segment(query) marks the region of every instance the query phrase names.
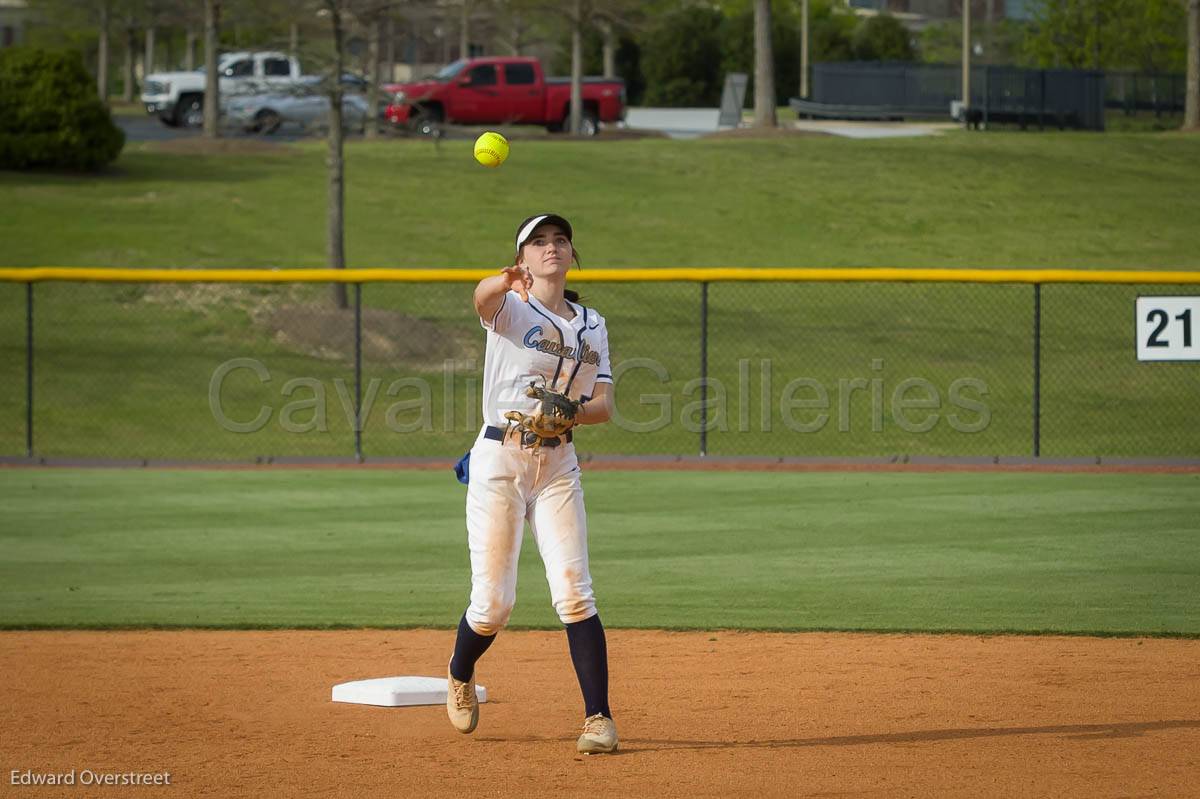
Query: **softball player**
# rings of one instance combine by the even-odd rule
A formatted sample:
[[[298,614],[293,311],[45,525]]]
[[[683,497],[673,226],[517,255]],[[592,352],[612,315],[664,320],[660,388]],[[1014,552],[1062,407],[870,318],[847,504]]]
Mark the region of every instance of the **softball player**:
[[[571,225],[561,215],[543,214],[525,219],[516,230],[516,262],[498,275],[482,280],[474,291],[474,305],[487,336],[482,394],[485,426],[457,469],[460,480],[468,484],[466,507],[472,578],[471,601],[459,624],[454,653],[448,667],[447,713],[454,727],[465,734],[475,730],[479,712],[475,689],[475,665],[508,621],[515,601],[518,559],[525,521],[529,523],[544,564],[553,604],[567,631],[570,652],[585,703],[585,721],[576,748],[583,753],[615,752],[618,737],[609,706],[606,636],[595,606],[588,564],[586,519],[580,473],[570,429],[558,437],[542,438],[516,422],[538,412],[539,403],[527,393],[531,383],[581,402],[575,416],[576,425],[608,422],[612,411],[612,380],[604,318],[579,303],[577,293],[564,288],[571,261],[578,262]]]

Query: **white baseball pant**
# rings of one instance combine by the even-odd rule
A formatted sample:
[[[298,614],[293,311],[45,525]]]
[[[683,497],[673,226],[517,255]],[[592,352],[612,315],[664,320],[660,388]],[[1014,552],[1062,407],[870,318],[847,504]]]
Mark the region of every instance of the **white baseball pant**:
[[[534,451],[520,448],[517,435],[507,435],[503,441],[487,439],[481,434],[471,450],[466,508],[472,575],[471,601],[465,616],[471,628],[479,635],[494,635],[508,623],[516,598],[518,562],[525,521],[529,523],[543,561],[554,607],[563,624],[582,621],[596,614],[588,563],[586,517],[578,462],[573,444],[567,443]]]

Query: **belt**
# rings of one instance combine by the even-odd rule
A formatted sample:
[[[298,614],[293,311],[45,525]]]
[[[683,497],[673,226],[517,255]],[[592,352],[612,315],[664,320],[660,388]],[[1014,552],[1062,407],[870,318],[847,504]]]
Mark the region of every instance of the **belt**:
[[[485,438],[498,441],[503,441],[507,432],[505,428],[490,425],[485,427],[484,434]],[[551,448],[559,446],[564,437],[566,443],[571,443],[573,439],[573,432],[569,429],[563,438],[544,438],[541,442],[542,446]],[[524,444],[531,445],[537,440],[538,436],[531,431],[527,431],[522,434]]]

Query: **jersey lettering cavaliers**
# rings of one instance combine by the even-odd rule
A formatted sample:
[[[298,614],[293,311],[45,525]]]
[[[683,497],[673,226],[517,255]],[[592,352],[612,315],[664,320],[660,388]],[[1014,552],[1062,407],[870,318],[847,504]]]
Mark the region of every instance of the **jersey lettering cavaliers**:
[[[585,400],[593,394],[596,382],[612,382],[605,320],[595,310],[567,301],[576,314],[569,321],[552,312],[530,293],[528,302],[524,302],[516,291],[510,290],[504,296],[501,307],[492,320],[480,320],[487,334],[482,394],[485,424],[501,427],[506,426],[505,411],[516,410],[528,414],[536,411],[537,401],[524,395],[525,388],[532,382],[560,392],[574,399]]]

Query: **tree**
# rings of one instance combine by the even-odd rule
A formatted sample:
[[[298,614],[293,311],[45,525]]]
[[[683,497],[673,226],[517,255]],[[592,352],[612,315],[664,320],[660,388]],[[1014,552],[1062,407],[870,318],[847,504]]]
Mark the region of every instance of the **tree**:
[[[381,66],[381,55],[380,50],[382,25],[382,12],[370,16],[368,23],[368,45],[367,96],[368,108],[372,109],[372,114],[369,120],[364,124],[364,136],[368,139],[375,139],[378,135],[378,125],[374,117],[374,110],[378,108],[380,100]]]
[[[459,30],[459,58],[461,59],[470,57],[470,16],[472,4],[472,0],[460,0],[461,4],[461,12]]]
[[[220,22],[221,0],[204,0],[205,21],[205,66],[206,80],[204,98],[204,111],[203,134],[206,138],[213,139],[219,137],[219,99],[220,91],[217,67],[217,57]]]
[[[383,81],[382,70],[382,36],[387,27],[394,9],[394,0],[361,1],[349,7],[352,17],[367,29],[367,103],[373,114],[364,127],[365,138],[373,139],[378,136],[378,126],[374,111],[380,104],[380,92]],[[464,11],[464,24],[468,12]]]
[[[909,30],[898,20],[889,14],[880,14],[863,21],[854,32],[852,43],[854,58],[858,61],[886,61],[907,62],[915,59],[915,52],[911,42]]]
[[[204,12],[203,3],[195,0],[154,0],[158,4],[157,21],[166,31],[168,69],[176,69],[181,66],[186,72],[196,68],[197,49],[204,22]],[[171,46],[176,39],[174,33],[182,30],[182,58],[173,58]]]
[[[798,93],[800,98],[805,99],[809,98],[808,72],[809,74],[810,21],[811,17],[809,5],[809,0],[801,0],[800,50],[801,54],[800,75]]]
[[[814,62],[840,62],[853,60],[852,36],[857,24],[857,18],[828,0],[814,0],[811,4],[811,16],[810,27],[812,39],[812,57]]]
[[[585,111],[582,100],[582,78],[584,73],[585,39],[604,26],[623,25],[635,16],[639,4],[633,0],[607,0],[603,4],[593,0],[571,0],[564,2],[557,0],[503,0],[500,28],[513,31],[508,38],[515,54],[519,49],[524,21],[531,19],[558,19],[561,25],[551,23],[551,27],[565,26],[565,32],[570,42],[570,97],[568,113],[568,130],[575,135],[580,132]]]
[[[99,0],[98,7],[98,50],[96,79],[97,77],[97,91],[101,101],[107,104],[109,91],[109,47],[110,5],[109,0]]]
[[[593,3],[593,42],[598,39],[600,61],[597,65],[599,69],[586,68],[588,74],[601,74],[606,77],[621,77],[625,83],[627,101],[632,105],[640,101],[644,84],[640,68],[640,50],[633,33],[645,29],[646,21],[656,10],[655,3],[638,0],[608,0],[602,3]],[[584,33],[585,65],[587,56],[587,29]]]
[[[204,3],[200,0],[161,0],[168,4],[163,16],[164,23],[167,28],[167,57],[170,70],[181,70],[192,71],[203,66],[199,49],[203,36],[204,14]],[[241,3],[245,0],[233,0]]]
[[[124,52],[124,63],[122,73],[122,100],[127,103],[132,102],[134,95],[135,72],[134,68],[137,45],[137,26],[132,10],[128,10],[125,17],[124,40],[125,45]]]
[[[647,85],[645,101],[648,105],[716,107],[719,103],[722,83],[720,74],[722,14],[712,7],[698,6],[694,8],[682,8],[660,15],[643,37],[641,64]]]
[[[602,38],[602,75],[606,78],[616,77],[615,55],[616,49],[616,37],[612,21],[600,16],[596,21],[597,28],[600,30]]]
[[[1189,0],[1187,27],[1188,48],[1184,128],[1192,129],[1200,128],[1200,0]]]
[[[343,72],[345,42],[343,19],[345,0],[324,0],[324,10],[329,18],[332,36],[333,62],[328,79],[330,106],[327,164],[328,172],[327,241],[327,267],[333,269],[345,269],[344,232],[344,152],[341,79]],[[336,282],[332,287],[335,305],[340,309],[348,308],[346,284]]]
[[[1183,70],[1186,56],[1186,13],[1181,0],[1042,0],[1037,6],[1025,48],[1029,60],[1041,67],[1064,67],[1078,69],[1130,69],[1149,72],[1171,72]]]
[[[612,77],[619,77],[624,81],[629,105],[640,105],[646,83],[640,65],[641,47],[633,32],[610,22],[605,17],[597,15],[594,26],[582,30],[582,41],[583,71],[585,75],[603,74],[608,71],[603,25],[610,25],[615,42],[612,54]],[[546,67],[552,75],[570,74],[570,50],[559,50]]]
[[[1033,65],[1027,54],[1026,41],[1029,35],[1029,24],[1015,20],[1003,20],[996,22],[985,21],[974,27],[984,29],[986,45],[981,60],[991,64]],[[922,62],[936,64],[948,64],[957,62],[961,56],[962,24],[957,21],[947,21],[927,25],[918,36],[917,55]]]
[[[521,56],[534,39],[541,39],[541,31],[536,30],[535,22],[538,16],[527,0],[495,0],[495,22],[498,32],[497,38],[513,56]]]
[[[753,6],[728,8],[722,27],[721,45],[722,53],[721,71],[725,74],[732,72],[747,73],[750,77],[750,84],[746,89],[753,97],[757,84],[755,73],[755,11]],[[801,27],[790,2],[775,2],[771,8],[771,38],[774,76],[796,75],[799,70],[799,40],[795,32]],[[775,80],[775,105],[784,105],[793,94],[794,86],[782,80]]]
[[[107,102],[111,84],[112,26],[114,18],[122,14],[125,0],[29,0],[30,9],[43,19],[54,20],[55,25],[39,25],[30,30],[27,46],[54,49],[73,49],[81,52],[89,65],[94,48],[96,69],[95,74],[97,94],[102,102]]]
[[[1035,35],[1029,40],[1030,51],[1042,67],[1060,66],[1074,69],[1099,68],[1108,49],[1105,44],[1108,33],[1102,23],[1105,17],[1102,7],[1109,0],[1044,0],[1035,7],[1034,18]]]
[[[919,49],[921,60],[926,63],[939,64],[950,64],[955,62],[961,57],[961,47],[962,25],[956,21],[945,21],[928,25],[920,32],[920,45]]]
[[[1181,72],[1186,68],[1187,44],[1186,28],[1188,20],[1185,4],[1179,0],[1117,0],[1112,7],[1110,43],[1111,50],[1104,67],[1108,69],[1121,68],[1153,73],[1160,72]]]
[[[348,35],[353,27],[370,27],[373,21],[377,31],[378,23],[393,7],[395,0],[320,0],[319,14],[328,20],[330,36],[328,50],[324,53],[313,53],[311,61],[325,64],[322,83],[330,104],[327,157],[327,268],[346,269],[344,237],[344,212],[345,178],[343,100],[342,77],[345,71]],[[332,285],[334,303],[340,310],[348,307],[346,284],[338,282]],[[374,50],[371,85],[377,86],[379,47],[369,48]],[[370,106],[372,113],[367,123],[368,128],[374,125],[375,103]]]
[[[160,22],[161,7],[152,0],[145,0],[144,41],[143,75],[153,72],[156,56],[156,33],[157,27]]]
[[[774,62],[772,46],[770,0],[755,0],[755,101],[754,126],[760,128],[773,128],[777,126],[774,69]]]
[[[590,3],[585,4],[584,0],[573,0],[568,17],[571,36],[571,67],[569,129],[571,134],[578,135],[581,130],[583,112],[582,97],[582,32],[586,19],[585,15],[590,13]]]

